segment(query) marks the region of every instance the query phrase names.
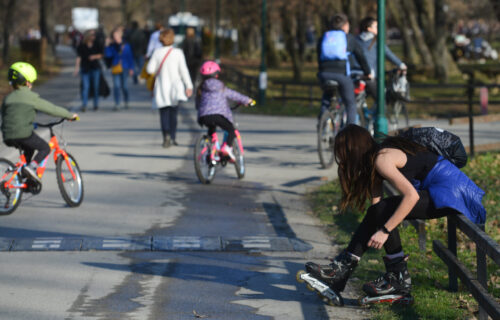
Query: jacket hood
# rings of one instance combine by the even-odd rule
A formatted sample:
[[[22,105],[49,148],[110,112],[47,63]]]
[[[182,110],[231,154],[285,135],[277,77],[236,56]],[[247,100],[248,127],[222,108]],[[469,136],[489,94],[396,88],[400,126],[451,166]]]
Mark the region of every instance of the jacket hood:
[[[223,82],[215,78],[211,78],[206,80],[205,80],[202,86],[202,90],[205,91],[219,91],[223,89],[224,87],[224,86]]]
[[[373,33],[369,32],[363,32],[359,34],[359,38],[364,41],[367,41],[372,39],[376,36]]]

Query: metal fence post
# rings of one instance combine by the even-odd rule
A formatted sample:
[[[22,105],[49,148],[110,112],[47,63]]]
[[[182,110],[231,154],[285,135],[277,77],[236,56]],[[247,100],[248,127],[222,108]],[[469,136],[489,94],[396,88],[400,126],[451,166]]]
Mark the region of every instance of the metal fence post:
[[[283,107],[284,109],[286,106],[286,83],[282,83],[282,87]]]
[[[487,284],[487,280],[488,276],[487,271],[487,266],[486,255],[485,251],[480,248],[480,247],[476,245],[476,251],[477,273],[477,279],[480,284],[487,290],[488,289]],[[478,320],[488,320],[488,315],[486,311],[483,307],[479,306],[479,313]],[[483,231],[485,231],[485,227],[484,224],[478,224],[477,226]]]
[[[475,80],[473,71],[471,71],[467,74],[469,75],[468,84],[467,95],[468,93],[468,109],[469,125],[469,129],[470,151],[470,156],[473,157],[474,155],[474,131],[473,126],[474,128],[473,121],[474,123],[473,114],[473,106],[474,86]]]
[[[311,84],[309,87],[309,108],[312,109],[313,107],[313,87]]]
[[[448,230],[448,249],[456,258],[457,254],[457,226],[455,221],[454,221],[452,216],[447,216]],[[458,291],[458,281],[456,273],[452,267],[448,267],[449,281],[449,287],[450,291],[454,292]]]

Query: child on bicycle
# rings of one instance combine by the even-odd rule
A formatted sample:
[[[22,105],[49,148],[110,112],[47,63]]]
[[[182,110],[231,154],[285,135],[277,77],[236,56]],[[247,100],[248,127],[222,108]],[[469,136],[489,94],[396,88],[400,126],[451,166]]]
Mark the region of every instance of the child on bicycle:
[[[197,89],[196,106],[198,113],[198,124],[208,126],[208,135],[211,136],[215,133],[217,126],[228,132],[227,140],[223,144],[221,148],[222,153],[230,158],[230,161],[235,161],[235,157],[232,150],[232,144],[235,137],[235,129],[233,123],[232,112],[228,103],[228,99],[244,105],[250,105],[255,103],[254,100],[246,96],[226,87],[223,82],[218,79],[219,74],[221,70],[219,65],[215,62],[211,61],[207,61],[199,68],[203,79]]]
[[[1,128],[4,142],[7,146],[18,147],[23,151],[28,164],[24,169],[24,173],[30,178],[40,183],[41,181],[36,172],[37,167],[47,156],[50,152],[50,148],[47,142],[37,135],[34,131],[34,122],[37,110],[55,117],[60,117],[70,119],[76,119],[79,115],[71,113],[64,108],[57,106],[46,100],[40,98],[38,94],[31,91],[34,82],[37,78],[37,73],[35,68],[31,64],[24,62],[16,62],[9,67],[8,74],[8,80],[13,89],[4,99],[1,108],[2,121]],[[38,151],[34,158],[32,159],[35,152]]]

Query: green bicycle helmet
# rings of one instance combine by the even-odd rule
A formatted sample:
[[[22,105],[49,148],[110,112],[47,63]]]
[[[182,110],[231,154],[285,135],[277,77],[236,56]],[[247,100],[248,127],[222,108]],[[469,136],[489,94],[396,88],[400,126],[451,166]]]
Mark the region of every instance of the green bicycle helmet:
[[[9,67],[8,74],[8,81],[13,85],[23,85],[27,82],[33,83],[37,78],[37,72],[35,68],[30,64],[26,62],[16,62]]]

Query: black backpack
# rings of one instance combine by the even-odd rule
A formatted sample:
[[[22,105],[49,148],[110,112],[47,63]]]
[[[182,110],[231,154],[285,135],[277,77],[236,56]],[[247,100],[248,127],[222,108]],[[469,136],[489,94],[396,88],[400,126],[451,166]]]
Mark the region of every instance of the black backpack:
[[[431,151],[442,156],[459,168],[461,168],[465,166],[467,162],[467,154],[463,145],[459,137],[448,131],[439,128],[431,127],[424,127],[420,128],[411,128],[399,134],[401,136],[409,139],[425,147]]]

